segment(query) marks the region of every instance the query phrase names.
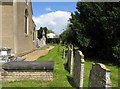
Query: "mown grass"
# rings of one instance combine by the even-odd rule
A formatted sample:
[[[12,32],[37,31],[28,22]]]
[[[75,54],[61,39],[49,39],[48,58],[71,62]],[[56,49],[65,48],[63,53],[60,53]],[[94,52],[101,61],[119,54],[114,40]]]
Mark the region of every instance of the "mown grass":
[[[62,58],[62,52],[63,46],[60,46],[60,49],[58,53],[58,45],[55,45],[55,48],[50,51],[49,52],[47,55],[39,58],[38,59],[37,61],[54,61],[54,80],[51,82],[44,82],[46,83],[35,81],[29,81],[15,82],[3,83],[3,87],[71,87],[71,86],[67,80],[67,75],[69,75],[68,70],[67,72],[64,68],[64,64],[65,62]]]
[[[68,71],[64,69],[65,60],[62,59],[62,51],[64,46],[60,46],[60,50],[58,53],[58,45],[53,45],[56,47],[53,50],[49,51],[49,53],[45,56],[38,58],[37,62],[38,61],[54,61],[55,65],[54,66],[54,80],[51,82],[41,83],[43,82],[32,81],[16,82],[4,83],[3,86],[9,87],[13,86],[11,87],[70,87],[74,86],[73,81],[73,77],[69,75]],[[111,71],[111,75],[112,87],[118,87],[118,85],[120,82],[118,82],[119,78],[118,69],[119,71],[120,67],[119,69],[118,67],[111,64],[105,64],[107,68],[109,68]],[[85,59],[84,78],[84,87],[88,87],[89,75],[90,71],[92,67],[92,63],[96,62],[90,59]]]
[[[112,84],[112,87],[118,87],[119,82],[120,84],[119,78],[119,74],[118,73],[120,69],[120,68],[117,67],[119,66],[115,66],[111,64],[112,65],[104,64],[106,67],[107,68],[111,70],[110,76]],[[92,64],[96,62],[94,61],[93,61],[90,59],[85,59],[86,63],[85,61],[85,68],[84,72],[85,70],[84,75],[84,87],[88,87],[89,75],[90,71],[92,67]]]

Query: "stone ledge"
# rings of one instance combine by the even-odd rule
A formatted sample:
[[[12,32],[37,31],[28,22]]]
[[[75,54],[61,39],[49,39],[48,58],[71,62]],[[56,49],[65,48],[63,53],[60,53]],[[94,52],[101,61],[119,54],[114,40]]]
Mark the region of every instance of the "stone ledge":
[[[45,62],[39,62],[33,61],[35,62],[31,61],[12,61],[14,62],[10,62],[3,64],[2,69],[7,70],[53,70],[54,68],[54,62],[53,61]]]

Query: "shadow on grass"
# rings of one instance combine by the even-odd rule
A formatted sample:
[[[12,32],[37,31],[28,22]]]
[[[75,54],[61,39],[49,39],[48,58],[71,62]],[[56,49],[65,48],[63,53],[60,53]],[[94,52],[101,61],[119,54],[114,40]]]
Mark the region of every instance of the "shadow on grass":
[[[67,79],[70,84],[74,89],[75,87],[74,81],[73,77],[67,75]]]
[[[64,65],[63,63],[64,67],[65,71],[66,70],[70,73],[69,69],[68,68],[68,64],[66,62]]]

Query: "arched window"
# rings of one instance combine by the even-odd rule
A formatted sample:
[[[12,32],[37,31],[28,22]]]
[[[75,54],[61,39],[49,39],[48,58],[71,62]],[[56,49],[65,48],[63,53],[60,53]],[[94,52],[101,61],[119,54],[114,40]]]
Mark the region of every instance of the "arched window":
[[[25,13],[25,33],[28,34],[28,10],[26,8]]]

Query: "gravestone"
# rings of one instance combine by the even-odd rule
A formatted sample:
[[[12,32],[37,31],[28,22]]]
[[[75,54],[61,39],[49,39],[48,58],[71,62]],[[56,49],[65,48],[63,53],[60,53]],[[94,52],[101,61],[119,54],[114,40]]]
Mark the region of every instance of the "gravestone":
[[[14,61],[23,61],[24,59],[20,57],[16,57],[11,54],[11,49],[9,48],[3,47],[5,48],[0,48],[0,64],[3,64],[7,62]]]
[[[68,67],[68,63],[70,58],[70,46],[68,44],[68,49],[66,55],[66,64]]]
[[[3,47],[5,48],[0,48],[0,63],[4,63],[8,61],[9,61],[9,60],[11,57],[11,49],[9,48]]]
[[[97,64],[93,63],[92,68],[90,72],[89,81],[89,88],[92,87],[99,87],[103,89],[107,89],[105,88],[110,89],[111,85],[110,74],[110,69],[108,69],[105,67],[106,66],[100,63],[95,63]]]
[[[66,61],[67,63],[66,64],[67,68],[71,75],[73,74],[73,58],[74,60],[73,55],[73,45],[68,45],[68,49],[66,57]]]
[[[65,48],[63,48],[63,59],[65,59]]]
[[[0,56],[6,56],[11,55],[11,49],[9,48],[3,47],[5,48],[0,48]]]
[[[74,62],[73,53],[73,45],[70,49],[69,57],[70,56],[68,63],[68,66],[70,73],[71,76],[73,73],[73,60]]]
[[[73,69],[74,73],[74,77],[73,75],[74,79],[74,82],[76,87],[78,87],[82,88],[83,87],[83,83],[84,71],[84,64],[85,60],[84,62],[84,56],[81,51],[78,50],[75,54],[74,65],[74,71]]]

